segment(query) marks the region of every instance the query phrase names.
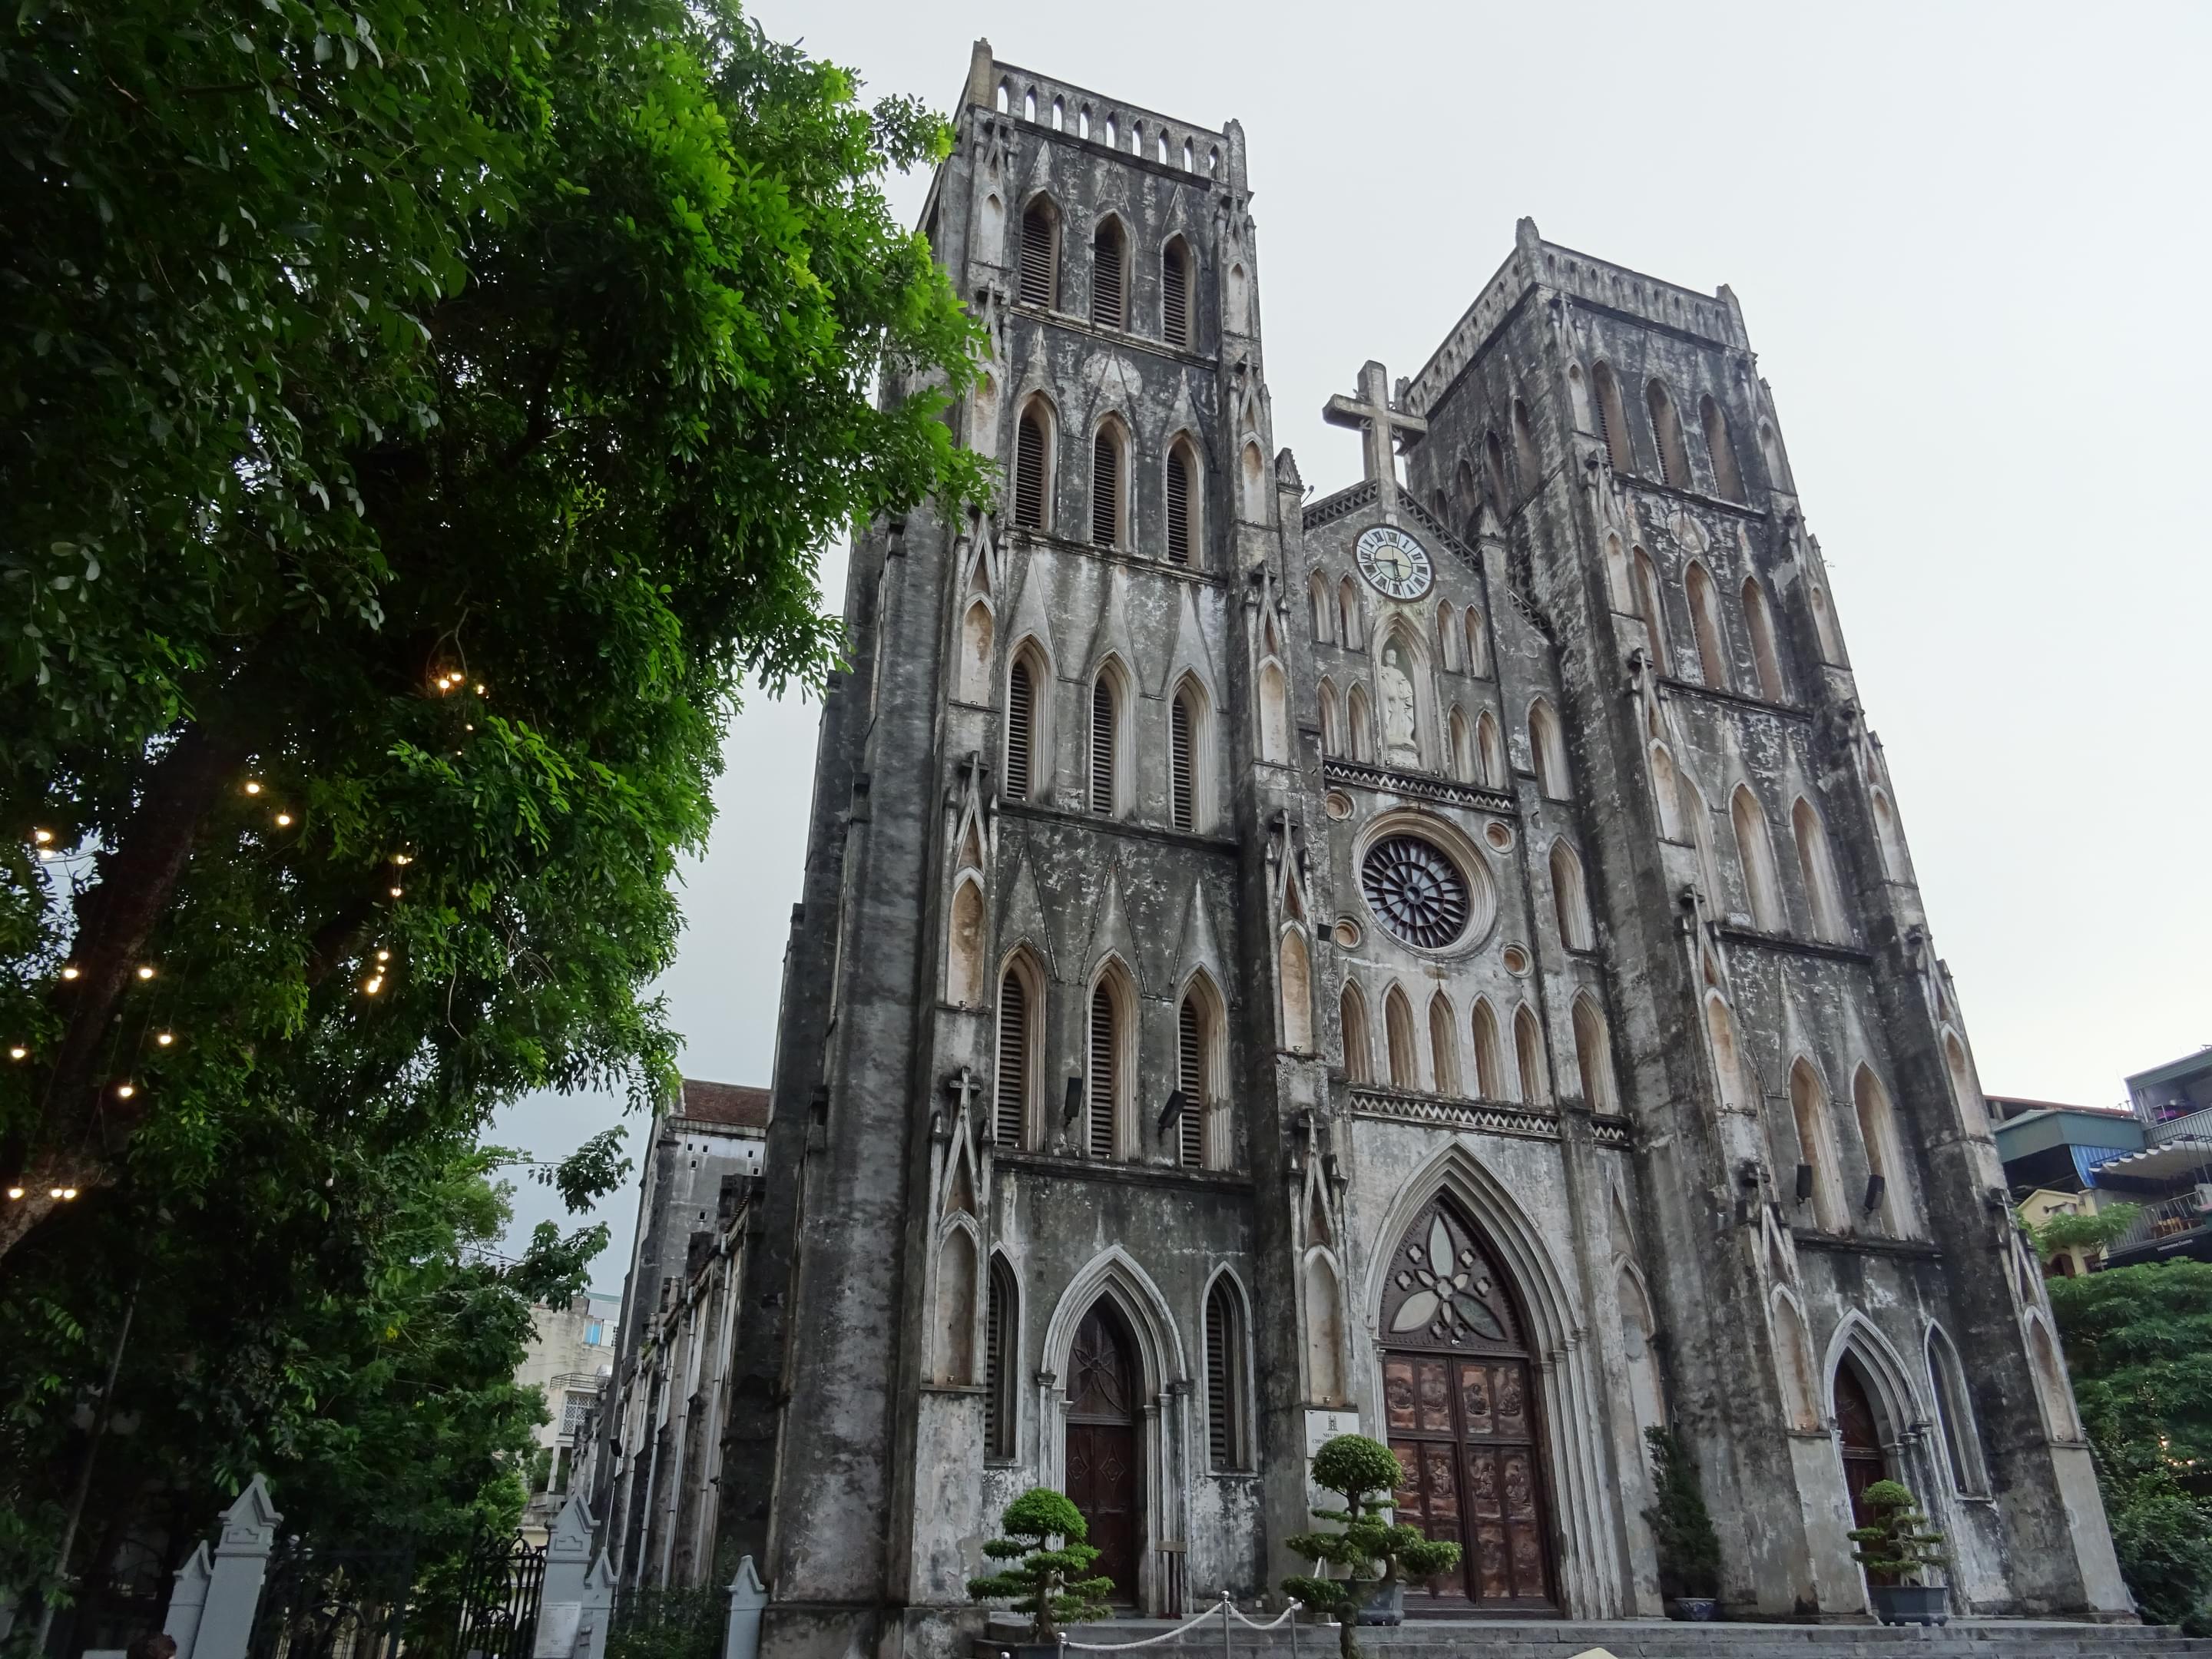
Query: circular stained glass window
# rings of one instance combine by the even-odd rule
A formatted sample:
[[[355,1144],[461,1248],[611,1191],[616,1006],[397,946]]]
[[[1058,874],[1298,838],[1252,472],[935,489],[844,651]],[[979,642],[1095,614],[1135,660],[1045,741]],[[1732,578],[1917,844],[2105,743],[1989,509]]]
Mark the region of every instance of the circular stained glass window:
[[[1407,943],[1434,950],[1452,944],[1465,931],[1471,911],[1468,879],[1454,862],[1432,842],[1413,835],[1397,835],[1378,841],[1366,854],[1362,870],[1362,888],[1370,904],[1388,931]]]

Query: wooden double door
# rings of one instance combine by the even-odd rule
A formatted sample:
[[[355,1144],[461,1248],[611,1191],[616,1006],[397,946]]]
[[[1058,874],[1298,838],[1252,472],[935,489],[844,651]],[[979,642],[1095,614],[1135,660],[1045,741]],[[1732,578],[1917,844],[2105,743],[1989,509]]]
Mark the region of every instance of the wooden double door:
[[[1418,1219],[1399,1247],[1383,1303],[1382,1330],[1386,1344],[1395,1337],[1404,1347],[1386,1346],[1382,1357],[1384,1432],[1401,1470],[1395,1500],[1397,1518],[1433,1540],[1459,1543],[1462,1554],[1457,1572],[1407,1589],[1408,1613],[1540,1614],[1558,1613],[1538,1406],[1517,1309],[1471,1226],[1440,1200]]]
[[[1066,1451],[1066,1495],[1085,1518],[1091,1544],[1101,1552],[1093,1573],[1113,1579],[1115,1601],[1133,1606],[1139,1601],[1138,1559],[1143,1526],[1139,1454],[1137,1369],[1127,1333],[1110,1309],[1103,1304],[1094,1308],[1079,1326],[1071,1357]]]

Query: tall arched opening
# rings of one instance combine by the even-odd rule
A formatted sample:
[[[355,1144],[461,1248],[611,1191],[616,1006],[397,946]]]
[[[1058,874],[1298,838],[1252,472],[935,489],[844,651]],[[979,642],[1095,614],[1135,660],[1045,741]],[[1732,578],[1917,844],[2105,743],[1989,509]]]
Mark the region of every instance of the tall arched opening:
[[[1070,1357],[1066,1411],[1066,1491],[1088,1523],[1090,1543],[1101,1551],[1093,1572],[1113,1579],[1115,1602],[1139,1603],[1138,1557],[1144,1532],[1139,1442],[1140,1368],[1134,1339],[1109,1299],[1102,1297],[1078,1327]]]
[[[1892,1478],[1874,1393],[1854,1357],[1847,1353],[1837,1366],[1834,1386],[1837,1433],[1854,1527],[1863,1528],[1874,1524],[1873,1512],[1865,1502],[1864,1492],[1876,1481]]]
[[[1408,1610],[1437,1614],[1550,1613],[1558,1610],[1544,1442],[1524,1314],[1489,1244],[1448,1199],[1439,1196],[1423,1208],[1400,1239],[1385,1278],[1380,1322],[1385,1432],[1401,1468],[1396,1516],[1433,1539],[1461,1544],[1462,1564],[1455,1573],[1407,1589]]]

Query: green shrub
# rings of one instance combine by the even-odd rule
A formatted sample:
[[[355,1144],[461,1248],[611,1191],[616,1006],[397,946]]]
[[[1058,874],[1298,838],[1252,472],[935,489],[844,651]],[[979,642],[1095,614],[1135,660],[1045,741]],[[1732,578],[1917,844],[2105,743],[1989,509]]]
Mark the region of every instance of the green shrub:
[[[1355,1633],[1358,1611],[1402,1579],[1423,1580],[1455,1569],[1462,1555],[1459,1544],[1427,1540],[1417,1528],[1382,1519],[1402,1471],[1395,1455],[1387,1446],[1364,1437],[1346,1434],[1330,1439],[1315,1452],[1311,1466],[1314,1483],[1346,1498],[1345,1508],[1314,1510],[1315,1519],[1339,1523],[1340,1530],[1292,1535],[1285,1543],[1294,1554],[1344,1569],[1344,1577],[1292,1577],[1283,1580],[1284,1590],[1313,1610],[1333,1615],[1339,1622],[1341,1659],[1358,1659]]]

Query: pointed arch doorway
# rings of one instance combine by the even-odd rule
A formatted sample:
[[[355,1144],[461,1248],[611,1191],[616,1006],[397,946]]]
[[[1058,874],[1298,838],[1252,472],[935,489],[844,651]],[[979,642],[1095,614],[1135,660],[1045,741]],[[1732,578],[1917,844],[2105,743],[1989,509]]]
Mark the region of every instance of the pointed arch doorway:
[[[1133,1339],[1109,1301],[1102,1297],[1083,1318],[1071,1350],[1066,1414],[1066,1491],[1089,1525],[1089,1541],[1101,1552],[1093,1571],[1114,1580],[1115,1601],[1134,1605],[1139,1601],[1138,1548],[1143,1533],[1139,1455],[1138,1368]]]
[[[1838,1363],[1834,1379],[1837,1433],[1854,1528],[1863,1528],[1872,1524],[1874,1516],[1863,1496],[1868,1487],[1890,1475],[1879,1417],[1870,1393],[1856,1362],[1847,1355]]]
[[[1523,1616],[1559,1612],[1542,1437],[1525,1324],[1512,1289],[1480,1234],[1447,1199],[1440,1196],[1422,1209],[1399,1241],[1386,1274],[1380,1323],[1385,1435],[1401,1467],[1396,1517],[1432,1539],[1460,1543],[1463,1557],[1458,1572],[1407,1589],[1407,1612],[1448,1615],[1486,1613]]]

